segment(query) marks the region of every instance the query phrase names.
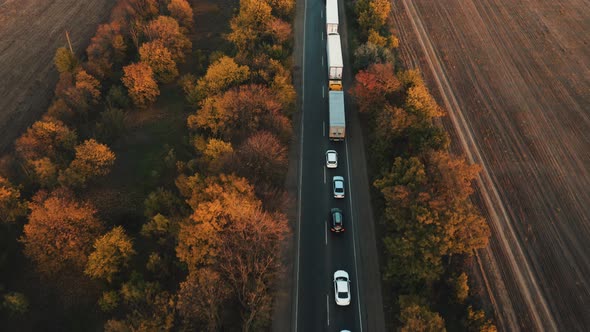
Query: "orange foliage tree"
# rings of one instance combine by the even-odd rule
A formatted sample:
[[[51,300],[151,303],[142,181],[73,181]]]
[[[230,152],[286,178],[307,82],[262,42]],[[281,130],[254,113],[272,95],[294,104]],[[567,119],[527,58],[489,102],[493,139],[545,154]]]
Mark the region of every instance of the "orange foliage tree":
[[[188,38],[183,33],[178,23],[174,18],[167,16],[158,16],[157,18],[149,22],[145,28],[145,35],[149,41],[160,40],[165,47],[170,51],[174,60],[178,63],[184,62],[186,52],[190,51],[192,44]]]
[[[115,154],[106,145],[98,143],[95,139],[89,139],[76,147],[76,156],[67,169],[61,173],[59,178],[60,182],[67,186],[77,187],[84,186],[90,179],[108,174],[114,163],[115,159]]]
[[[174,61],[170,52],[163,44],[160,40],[154,40],[156,41],[149,42],[142,45],[139,50],[140,58],[141,62],[148,64],[151,67],[155,77],[158,81],[165,83],[171,83],[178,75],[178,70],[175,61]]]
[[[24,234],[21,240],[24,244],[24,252],[36,265],[38,270],[45,276],[54,276],[62,271],[71,269],[81,272],[85,267],[88,256],[92,249],[92,245],[102,230],[102,224],[95,216],[96,211],[89,203],[76,201],[75,196],[61,188],[49,194],[43,191],[37,193],[30,204],[31,213],[28,222],[24,227]]]
[[[247,85],[229,90],[221,95],[205,99],[199,111],[194,115],[189,116],[188,121],[189,128],[196,130],[201,129],[207,130],[215,137],[219,137],[227,141],[235,140],[240,141],[246,138],[251,133],[263,129],[274,133],[282,139],[290,136],[292,128],[289,119],[282,112],[282,105],[277,99],[276,94],[266,87],[258,85]]]
[[[366,70],[359,71],[355,77],[355,83],[350,92],[354,97],[359,107],[359,111],[366,112],[382,109],[392,95],[400,89],[401,85],[394,72],[393,64],[387,63],[383,64],[379,63],[370,65]]]
[[[270,24],[273,19],[271,12],[272,8],[269,4],[263,1],[253,0],[240,0],[240,7],[238,15],[232,18],[230,25],[232,31],[227,35],[227,39],[234,44],[243,58],[246,58],[253,55],[261,46],[263,38],[269,35],[269,31]]]
[[[177,308],[181,316],[186,320],[194,322],[205,322],[208,331],[218,331],[220,322],[220,310],[223,304],[231,294],[231,290],[225,282],[219,272],[209,268],[201,268],[190,272],[186,280],[180,284],[180,288],[178,294]]]
[[[98,27],[97,31],[86,50],[88,58],[86,66],[94,75],[102,79],[111,76],[114,64],[120,66],[125,59],[127,50],[127,45],[121,24],[117,22],[110,22],[112,23],[103,24]]]
[[[144,108],[152,104],[156,99],[160,92],[152,70],[148,64],[141,62],[133,64],[124,67],[124,75],[121,80],[128,90],[129,95],[137,107]]]
[[[181,27],[192,30],[194,21],[193,15],[193,11],[190,5],[187,0],[171,0],[167,6],[167,8],[173,18],[177,20]]]
[[[59,120],[49,119],[35,122],[15,143],[15,149],[20,156],[27,160],[33,160],[47,157],[53,160],[63,160],[65,154],[70,154],[76,144],[77,138],[76,132],[70,129]]]

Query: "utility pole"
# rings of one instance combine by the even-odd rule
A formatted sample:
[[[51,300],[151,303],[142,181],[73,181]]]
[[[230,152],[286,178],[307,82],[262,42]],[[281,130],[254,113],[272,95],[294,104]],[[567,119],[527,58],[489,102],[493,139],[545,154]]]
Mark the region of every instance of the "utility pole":
[[[71,43],[68,31],[66,29],[65,33],[69,47],[71,54],[74,55],[73,49]]]

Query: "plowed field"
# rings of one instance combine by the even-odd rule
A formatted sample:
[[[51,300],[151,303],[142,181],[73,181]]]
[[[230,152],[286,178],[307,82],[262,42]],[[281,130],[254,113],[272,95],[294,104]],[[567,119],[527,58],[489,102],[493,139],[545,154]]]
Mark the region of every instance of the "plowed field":
[[[501,330],[546,331],[586,331],[590,325],[590,185],[590,0],[444,0],[393,0],[394,23],[402,40],[401,57],[406,66],[422,68],[430,85],[450,114],[442,123],[454,134],[456,149],[462,149],[469,159],[485,167],[478,181],[480,198],[492,230],[492,240],[489,248],[478,253],[482,275]]]
[[[82,54],[88,42],[95,32],[98,24],[106,20],[115,0],[0,0],[0,152],[5,151],[19,134],[42,114],[47,109],[58,75],[52,63],[56,48],[66,45],[65,31],[68,30],[76,53]]]

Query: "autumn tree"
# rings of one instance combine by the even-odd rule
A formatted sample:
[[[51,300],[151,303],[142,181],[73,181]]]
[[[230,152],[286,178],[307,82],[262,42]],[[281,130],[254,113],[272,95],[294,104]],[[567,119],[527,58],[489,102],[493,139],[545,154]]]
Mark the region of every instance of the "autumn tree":
[[[194,20],[192,7],[190,5],[187,0],[172,0],[168,3],[167,8],[170,13],[171,17],[177,20],[180,26],[189,30],[193,29]]]
[[[405,104],[405,108],[416,117],[418,123],[431,123],[433,118],[440,117],[444,115],[443,111],[429,92],[425,85],[417,85],[409,88],[407,92]]]
[[[274,93],[266,87],[258,85],[247,85],[229,90],[222,95],[204,99],[199,111],[194,115],[188,117],[188,127],[193,130],[206,130],[216,137],[221,138],[226,141],[239,141],[248,137],[250,133],[263,129],[271,132],[282,139],[287,139],[292,131],[290,120],[282,112],[282,107]]]
[[[62,121],[68,121],[73,117],[74,113],[72,109],[66,103],[63,98],[55,99],[49,107],[46,113],[43,118],[43,120],[47,120],[54,119]]]
[[[23,201],[21,197],[20,190],[13,185],[5,178],[0,175],[0,222],[11,223],[9,222],[14,222],[23,216],[27,215],[27,204]]]
[[[178,70],[170,52],[159,39],[154,41],[143,44],[139,50],[141,62],[148,64],[151,68],[157,81],[164,83],[171,83],[178,75]]]
[[[206,73],[202,78],[198,80],[196,88],[199,92],[201,99],[206,97],[215,95],[223,92],[230,88],[241,84],[248,80],[250,72],[248,66],[240,66],[230,57],[224,56],[209,66]]]
[[[172,192],[161,187],[153,191],[152,191],[144,201],[144,215],[149,218],[153,217],[157,214],[162,214],[168,216],[172,216],[181,214],[184,209],[184,205],[183,201]]]
[[[262,40],[269,36],[269,26],[274,17],[271,15],[272,8],[267,2],[255,0],[240,0],[239,14],[231,19],[230,24],[231,32],[227,35],[227,39],[234,44],[242,57],[246,58],[253,55],[262,46]]]
[[[116,319],[110,319],[105,323],[104,330],[108,332],[139,331],[160,331],[162,332],[175,331],[174,327],[175,303],[173,296],[163,290],[159,283],[155,282],[146,282],[139,273],[134,273],[128,282],[123,283],[119,292],[120,304],[117,310]]]
[[[231,143],[218,139],[213,138],[205,139],[198,135],[194,140],[195,149],[201,154],[199,161],[203,169],[212,174],[217,174],[227,168],[231,161],[234,151]]]
[[[210,268],[203,268],[191,272],[185,281],[180,284],[180,288],[178,294],[177,309],[182,317],[192,323],[199,322],[203,322],[207,331],[218,331],[220,327],[220,313],[223,303],[229,298],[231,291],[220,273]]]
[[[467,298],[469,294],[468,275],[463,271],[461,274],[449,280],[452,288],[454,290],[455,300],[459,303],[463,303]]]
[[[400,83],[395,74],[393,64],[389,63],[381,64],[371,64],[366,70],[361,70],[356,74],[354,84],[350,91],[358,105],[361,112],[368,112],[382,109],[385,105],[401,87]]]
[[[101,96],[100,89],[100,82],[90,74],[83,70],[78,70],[75,75],[75,84],[73,87],[66,90],[64,97],[69,104],[74,108],[81,111],[86,111],[93,105],[97,104]]]
[[[78,64],[78,62],[74,54],[68,49],[64,47],[59,47],[56,51],[54,58],[54,63],[59,73],[68,72],[74,72],[74,71]]]
[[[407,296],[400,296],[400,320],[402,325],[400,329],[401,332],[442,332],[446,331],[444,319],[437,313],[432,311],[425,305],[413,297]]]
[[[27,160],[33,160],[40,159],[44,157],[48,157],[52,160],[61,160],[68,159],[67,156],[72,152],[77,140],[77,136],[75,132],[58,120],[52,119],[41,120],[36,122],[15,142],[15,148],[18,154],[23,158]]]
[[[29,162],[33,170],[35,176],[35,180],[44,188],[53,188],[58,182],[58,166],[47,157],[44,157],[39,159],[33,160]]]
[[[472,306],[468,306],[467,311],[467,318],[465,324],[466,331],[471,332],[497,332],[497,328],[486,316],[484,311],[480,310],[473,310]]]
[[[355,11],[357,15],[357,20],[362,32],[367,32],[371,29],[378,31],[385,25],[389,16],[391,4],[386,0],[360,0],[355,3]]]
[[[83,271],[95,240],[100,234],[102,230],[102,225],[95,215],[96,211],[89,203],[77,201],[70,192],[60,189],[49,194],[43,191],[37,193],[29,205],[31,211],[28,222],[24,227],[22,241],[24,245],[24,254],[36,264],[38,270],[45,276],[53,276],[65,270]]]
[[[95,139],[89,139],[76,147],[76,156],[67,169],[60,174],[59,181],[65,185],[76,187],[84,186],[86,182],[93,178],[108,174],[114,163],[115,159],[115,155],[106,145],[98,143]]]
[[[95,34],[86,50],[88,60],[86,67],[92,74],[102,79],[109,77],[113,74],[113,70],[118,68],[125,61],[128,46],[124,34],[122,26],[119,22],[110,22],[110,23],[99,25]],[[116,64],[116,68],[112,67]]]
[[[144,108],[154,103],[160,92],[157,84],[154,78],[153,72],[150,66],[142,62],[132,64],[124,67],[124,75],[121,80],[128,90],[129,95],[137,107]]]
[[[235,163],[238,174],[249,178],[255,185],[263,182],[279,186],[283,183],[288,164],[286,147],[277,139],[275,135],[265,131],[261,131],[254,134],[247,139],[237,151],[237,162]]]
[[[157,18],[149,22],[144,31],[148,41],[160,40],[164,46],[169,50],[172,55],[173,60],[179,63],[184,62],[185,54],[191,49],[192,45],[190,41],[182,32],[178,23],[174,18],[167,16],[158,16]]]
[[[430,284],[442,274],[442,257],[446,255],[461,254],[469,254],[475,249],[486,247],[489,236],[489,229],[483,218],[476,212],[467,199],[472,192],[471,183],[479,170],[477,166],[469,166],[459,159],[453,159],[441,152],[431,152],[423,161],[416,157],[405,158],[396,158],[390,171],[373,183],[383,194],[386,203],[385,217],[388,234],[383,240],[389,258],[385,270],[386,277],[395,279],[411,288],[425,283]]]
[[[89,276],[96,279],[104,279],[111,283],[114,277],[121,271],[121,269],[127,266],[131,258],[135,253],[133,248],[132,241],[121,226],[117,226],[94,242],[94,250],[90,255],[87,262],[85,272]]]
[[[284,18],[288,20],[291,19],[293,14],[294,14],[295,2],[294,0],[266,0],[271,7],[272,7],[273,15]]]

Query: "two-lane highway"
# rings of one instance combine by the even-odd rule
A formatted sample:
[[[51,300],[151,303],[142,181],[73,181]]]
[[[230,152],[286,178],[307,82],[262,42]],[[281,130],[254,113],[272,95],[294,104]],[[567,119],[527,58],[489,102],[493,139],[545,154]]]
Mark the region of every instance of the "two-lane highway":
[[[355,241],[356,220],[352,214],[351,183],[347,142],[331,142],[328,138],[328,101],[325,22],[325,2],[321,0],[306,0],[303,33],[302,85],[301,141],[299,176],[299,204],[297,232],[298,237],[296,266],[294,331],[339,331],[345,329],[353,331],[362,331],[361,310],[362,300],[358,291],[358,246]],[[336,270],[346,270],[352,280],[351,285],[352,300],[350,306],[343,307],[335,305],[333,275]],[[343,209],[345,233],[333,234],[329,231],[329,210],[334,207]],[[334,175],[344,176],[346,193],[344,199],[334,199],[332,191],[332,179]],[[328,170],[325,165],[325,152],[331,148],[338,152],[338,168]]]

